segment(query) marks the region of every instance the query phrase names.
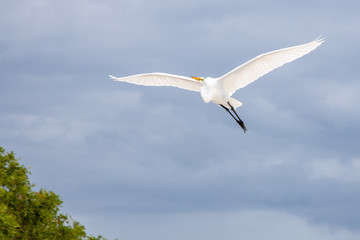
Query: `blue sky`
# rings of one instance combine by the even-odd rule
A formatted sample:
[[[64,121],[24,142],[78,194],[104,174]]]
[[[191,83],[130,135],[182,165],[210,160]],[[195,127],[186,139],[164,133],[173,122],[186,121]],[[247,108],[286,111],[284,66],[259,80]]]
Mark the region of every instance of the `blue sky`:
[[[25,166],[31,167],[31,180],[40,188],[51,190],[60,195],[64,202],[62,210],[86,226],[87,232],[113,238],[136,240],[145,239],[317,239],[359,239],[360,235],[360,159],[359,138],[360,130],[359,31],[360,21],[358,1],[200,1],[141,1],[53,1],[49,0],[11,1],[0,0],[0,146],[15,152]],[[224,110],[213,104],[204,104],[198,93],[172,88],[149,88],[111,81],[107,74],[119,76],[150,72],[163,72],[188,76],[219,76],[261,53],[312,41],[319,36],[326,37],[326,42],[313,52],[268,74],[235,94],[244,105],[237,110],[249,129],[246,135]]]

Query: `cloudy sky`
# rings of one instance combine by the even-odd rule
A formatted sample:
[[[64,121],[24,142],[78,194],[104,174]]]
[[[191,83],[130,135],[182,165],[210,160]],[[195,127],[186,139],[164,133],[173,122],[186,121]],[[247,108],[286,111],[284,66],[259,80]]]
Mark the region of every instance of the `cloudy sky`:
[[[0,146],[15,152],[25,166],[31,167],[31,180],[39,188],[45,188],[59,194],[64,202],[62,210],[85,225],[88,233],[101,234],[110,239],[200,239],[341,240],[360,239],[360,93],[359,43],[360,39],[360,2],[353,0],[336,1],[331,0],[277,1],[231,0],[218,1],[188,0],[179,1],[151,0],[88,0],[68,1],[36,0],[0,1]],[[198,93],[164,87],[150,88],[111,81],[107,75],[123,76],[149,72],[164,72],[188,76],[219,76],[261,53],[312,41],[319,36],[326,37],[326,42],[313,52],[263,77],[234,95],[245,104],[237,110],[249,129],[246,135],[224,110],[213,104],[204,104]]]

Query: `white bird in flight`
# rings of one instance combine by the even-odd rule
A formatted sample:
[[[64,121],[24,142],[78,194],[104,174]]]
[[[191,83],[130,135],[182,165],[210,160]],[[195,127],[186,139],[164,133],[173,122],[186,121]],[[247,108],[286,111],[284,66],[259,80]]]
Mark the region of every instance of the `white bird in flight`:
[[[169,86],[176,87],[193,91],[200,92],[203,100],[206,103],[212,102],[224,108],[241,127],[246,132],[247,128],[236,112],[235,109],[243,104],[241,102],[231,97],[237,90],[246,86],[262,76],[279,67],[311,52],[323,43],[325,39],[319,38],[309,43],[281,49],[262,54],[256,57],[218,78],[206,77],[187,77],[164,73],[151,73],[141,74],[118,78],[110,75],[109,76],[116,81],[126,82],[139,85],[150,86]]]

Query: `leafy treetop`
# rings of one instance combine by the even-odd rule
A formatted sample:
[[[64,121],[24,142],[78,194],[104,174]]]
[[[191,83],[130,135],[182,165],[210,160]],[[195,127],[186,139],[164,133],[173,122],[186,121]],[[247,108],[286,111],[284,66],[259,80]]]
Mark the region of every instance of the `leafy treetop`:
[[[38,192],[31,190],[35,185],[31,184],[28,177],[30,171],[18,162],[13,152],[5,153],[4,149],[0,146],[0,239],[22,239],[26,240],[39,239],[71,239],[106,240],[101,236],[96,237],[92,236],[87,236],[85,229],[79,222],[72,220],[70,216],[59,213],[59,208],[62,203],[58,195],[52,192],[42,189]]]

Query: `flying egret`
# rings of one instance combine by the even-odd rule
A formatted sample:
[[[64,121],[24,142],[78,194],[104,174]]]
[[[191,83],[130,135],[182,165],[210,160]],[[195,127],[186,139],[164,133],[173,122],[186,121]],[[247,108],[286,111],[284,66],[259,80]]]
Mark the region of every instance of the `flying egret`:
[[[116,81],[126,82],[139,85],[150,86],[170,86],[200,92],[203,100],[206,103],[212,102],[224,108],[241,127],[246,132],[247,128],[236,112],[235,109],[243,104],[241,102],[231,97],[237,90],[244,87],[273,70],[281,66],[305,55],[312,51],[324,42],[323,38],[319,38],[311,42],[304,44],[272,51],[258,56],[218,78],[204,77],[188,77],[162,73],[151,73],[141,74],[118,78],[110,75],[109,76]]]

